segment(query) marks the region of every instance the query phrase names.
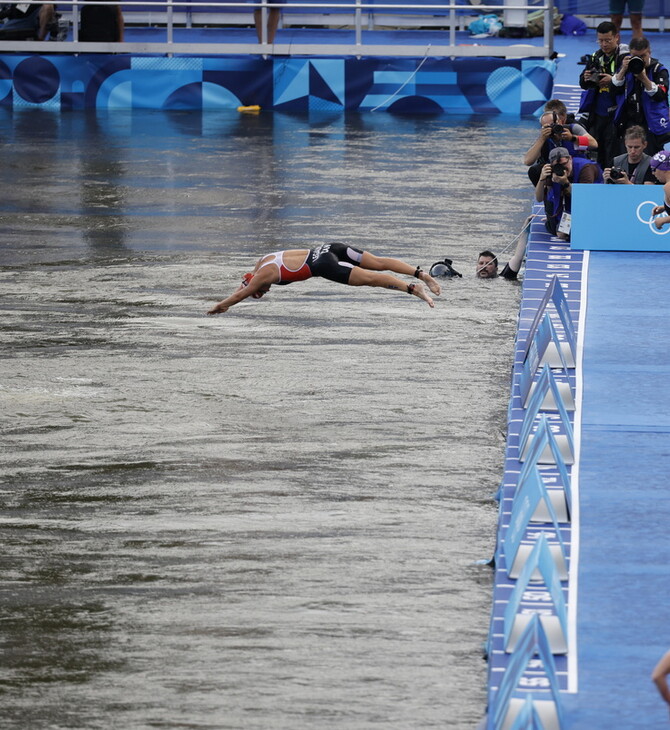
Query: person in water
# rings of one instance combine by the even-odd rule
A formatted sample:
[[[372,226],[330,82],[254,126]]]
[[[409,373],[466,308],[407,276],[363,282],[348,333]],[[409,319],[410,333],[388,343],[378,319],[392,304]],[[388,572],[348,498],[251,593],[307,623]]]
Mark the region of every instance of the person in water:
[[[296,249],[280,251],[263,256],[257,262],[252,272],[245,274],[242,283],[235,292],[214,306],[207,314],[213,315],[225,312],[232,306],[249,297],[259,298],[269,291],[272,284],[285,285],[317,276],[345,285],[380,287],[409,293],[423,300],[432,308],[434,303],[423,282],[433,294],[439,295],[441,290],[439,285],[429,274],[398,259],[381,257],[341,243],[327,243],[312,249]],[[420,281],[408,284],[385,271],[389,271],[416,277]]]
[[[516,280],[525,256],[527,241],[522,231],[514,253],[507,264],[505,265],[500,273],[498,271],[498,258],[492,251],[488,250],[482,251],[478,256],[475,273],[476,277],[480,279],[492,279],[499,276],[507,280]],[[524,228],[525,229],[530,220],[528,219]]]

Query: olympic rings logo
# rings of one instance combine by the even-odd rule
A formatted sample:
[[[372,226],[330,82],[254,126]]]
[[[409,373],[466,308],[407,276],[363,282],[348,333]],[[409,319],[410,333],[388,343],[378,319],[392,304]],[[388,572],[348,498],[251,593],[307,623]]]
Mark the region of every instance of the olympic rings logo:
[[[658,205],[652,201],[644,201],[638,205],[636,213],[639,221],[644,224],[649,226],[650,230],[657,235],[664,235],[670,232],[670,226],[666,227],[665,230],[658,230],[654,224],[656,217],[651,211]],[[648,205],[652,207],[648,218],[642,216],[641,213],[642,208]]]

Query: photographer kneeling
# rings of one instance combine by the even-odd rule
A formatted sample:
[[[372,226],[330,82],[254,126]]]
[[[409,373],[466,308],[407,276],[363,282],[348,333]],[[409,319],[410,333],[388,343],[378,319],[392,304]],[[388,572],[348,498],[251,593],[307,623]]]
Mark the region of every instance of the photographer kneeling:
[[[625,134],[625,145],[627,153],[614,157],[611,167],[605,168],[603,172],[605,183],[618,184],[657,184],[650,164],[652,157],[644,152],[647,145],[645,130],[640,126],[636,125],[628,128]]]
[[[524,156],[524,163],[529,167],[528,172],[529,179],[534,186],[537,184],[542,168],[546,163],[552,150],[559,147],[567,149],[570,155],[574,157],[586,157],[586,153],[597,149],[598,143],[582,126],[574,122],[568,122],[567,111],[563,103],[556,100],[550,100],[545,106],[545,110],[539,119],[540,125],[539,135]]]
[[[583,158],[572,158],[566,148],[558,147],[551,150],[548,164],[544,165],[535,189],[536,200],[544,203],[546,218],[545,226],[551,234],[563,240],[570,240],[572,183],[602,183],[603,179],[600,167],[595,163]]]

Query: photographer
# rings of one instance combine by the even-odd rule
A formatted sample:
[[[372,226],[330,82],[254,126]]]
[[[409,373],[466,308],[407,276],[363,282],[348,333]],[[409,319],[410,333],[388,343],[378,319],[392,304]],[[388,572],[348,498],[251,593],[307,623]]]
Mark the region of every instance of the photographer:
[[[621,138],[624,130],[633,125],[643,126],[647,135],[647,145],[645,153],[652,155],[662,149],[665,143],[670,137],[668,123],[670,112],[668,105],[668,71],[657,59],[652,58],[649,41],[645,38],[633,38],[630,44],[630,54],[624,57],[621,68],[611,79],[617,94],[617,107],[614,117]]]
[[[537,184],[542,168],[548,160],[551,150],[560,147],[566,148],[572,157],[586,157],[586,151],[597,149],[598,143],[580,124],[567,121],[567,111],[564,104],[557,100],[549,100],[545,106],[545,111],[540,117],[540,133],[524,156],[524,164],[529,166],[528,175],[533,185]]]
[[[603,183],[602,172],[597,164],[582,158],[572,158],[567,149],[559,147],[551,151],[549,157],[549,163],[543,166],[538,182],[535,189],[536,200],[544,203],[546,218],[545,226],[551,234],[563,240],[570,240],[572,183]]]
[[[609,164],[612,158],[622,151],[613,117],[617,107],[617,96],[612,84],[612,76],[620,69],[627,47],[620,45],[619,32],[613,23],[606,21],[599,24],[596,30],[599,50],[589,56],[582,57],[581,62],[586,66],[579,78],[580,86],[583,90],[580,101],[579,112],[588,118],[587,128],[598,143],[598,163],[603,167]]]
[[[0,6],[0,19],[6,19],[0,27],[0,40],[26,40],[31,39],[44,40],[51,24],[54,20],[54,12],[55,6],[51,4],[37,5],[20,4],[7,4]]]
[[[627,152],[614,158],[611,167],[604,168],[603,175],[605,183],[620,184],[656,184],[656,180],[650,165],[651,157],[644,152],[647,145],[645,130],[641,127],[636,125],[626,129],[625,140],[625,145]]]

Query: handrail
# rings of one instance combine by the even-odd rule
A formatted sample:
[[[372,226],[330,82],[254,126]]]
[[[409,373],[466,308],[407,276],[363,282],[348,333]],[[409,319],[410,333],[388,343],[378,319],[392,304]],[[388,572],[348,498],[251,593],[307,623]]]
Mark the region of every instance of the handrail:
[[[202,55],[240,53],[244,54],[319,55],[333,56],[352,55],[371,55],[476,57],[498,55],[518,58],[535,57],[551,58],[553,54],[553,30],[554,0],[544,0],[544,4],[530,6],[522,0],[513,5],[479,5],[471,6],[450,2],[405,2],[398,4],[368,0],[352,0],[348,2],[319,1],[279,3],[268,0],[227,0],[220,2],[209,0],[130,0],[120,3],[127,12],[134,8],[165,10],[166,42],[79,42],[79,12],[83,6],[97,4],[96,0],[58,0],[59,8],[68,8],[73,29],[72,41],[16,41],[0,40],[0,52],[53,53],[118,53],[195,54]],[[492,48],[485,45],[461,46],[456,45],[456,13],[467,9],[473,16],[490,10],[502,13],[509,10],[544,11],[545,28],[543,47],[496,46]],[[267,43],[267,12],[274,8],[298,11],[307,9],[348,10],[353,14],[354,43],[312,45],[295,41]],[[175,14],[178,8],[186,8],[186,13],[195,8],[236,9],[249,13],[260,8],[263,18],[261,43],[241,42],[232,43],[216,41],[191,43],[174,41]],[[437,15],[448,14],[449,22],[448,43],[435,42],[434,38],[423,45],[386,45],[363,43],[363,15],[387,10],[394,11],[428,10]],[[39,0],[23,0],[28,5],[44,4]],[[226,24],[224,15],[221,24]]]
[[[347,3],[327,2],[295,2],[275,3],[262,0],[227,2],[213,2],[204,0],[149,0],[145,2],[141,0],[131,0],[118,3],[125,7],[133,6],[166,8],[181,5],[189,7],[214,7],[218,8],[233,7],[259,7],[263,6],[285,8],[331,8],[354,9],[358,8],[374,10],[381,9],[414,9],[445,10],[470,9],[479,11],[488,9],[500,11],[505,10],[547,10],[551,5],[553,9],[553,1],[541,6],[529,6],[524,4],[514,5],[486,5],[468,6],[452,3],[444,3],[424,4],[420,3],[388,4],[371,2],[367,3],[356,0]],[[58,6],[70,6],[99,5],[101,0],[58,0]],[[23,5],[44,5],[43,0],[24,0]]]

